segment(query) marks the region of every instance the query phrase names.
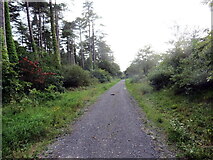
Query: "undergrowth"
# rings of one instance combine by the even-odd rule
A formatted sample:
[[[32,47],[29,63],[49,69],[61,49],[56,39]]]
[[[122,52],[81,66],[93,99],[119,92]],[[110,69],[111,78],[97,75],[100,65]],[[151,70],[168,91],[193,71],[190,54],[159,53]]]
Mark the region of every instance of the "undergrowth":
[[[86,87],[63,93],[52,92],[44,93],[34,89],[31,92],[28,97],[23,98],[20,103],[12,103],[3,107],[2,113],[3,115],[2,122],[3,120],[3,131],[2,135],[3,139],[3,147],[2,154],[3,158],[34,158],[38,152],[56,136],[64,132],[64,131],[70,123],[72,121],[77,117],[82,114],[82,109],[83,107],[92,103],[96,100],[98,96],[115,84],[119,80],[115,80],[110,83],[99,84],[95,86]]]
[[[147,83],[130,83],[130,80],[127,80],[126,83],[128,89],[132,96],[135,98],[146,113],[147,117],[155,123],[158,127],[162,129],[167,136],[169,144],[175,144],[180,151],[179,157],[198,159],[211,159],[212,155],[212,148],[213,130],[212,126],[213,118],[212,106],[213,90],[207,90],[199,93],[195,93],[192,95],[180,95],[174,94],[173,90],[169,89],[163,89],[159,91],[150,91],[150,88]],[[148,92],[146,91],[148,87]]]

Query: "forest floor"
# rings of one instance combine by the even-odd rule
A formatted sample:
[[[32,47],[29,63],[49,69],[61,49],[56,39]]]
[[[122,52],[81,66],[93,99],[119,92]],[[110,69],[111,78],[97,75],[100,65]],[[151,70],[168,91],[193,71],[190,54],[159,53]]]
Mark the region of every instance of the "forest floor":
[[[109,90],[101,96],[97,102],[91,106],[86,108],[84,115],[79,118],[75,123],[71,125],[72,131],[63,136],[56,139],[56,141],[49,145],[47,150],[42,153],[39,157],[44,158],[164,158],[170,158],[175,157],[175,153],[171,151],[166,144],[165,137],[152,127],[151,126],[144,113],[127,91],[125,85],[125,81],[123,79]]]

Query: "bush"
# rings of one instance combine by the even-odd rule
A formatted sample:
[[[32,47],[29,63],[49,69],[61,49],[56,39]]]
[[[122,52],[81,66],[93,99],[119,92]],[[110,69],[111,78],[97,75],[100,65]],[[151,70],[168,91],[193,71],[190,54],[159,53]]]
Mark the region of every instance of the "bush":
[[[155,88],[153,89],[159,90],[171,84],[172,81],[170,80],[172,73],[172,68],[169,66],[164,66],[164,64],[163,64],[159,66],[154,70],[148,74],[148,78],[150,82],[150,84]]]
[[[98,67],[103,70],[107,71],[110,75],[114,77],[115,76],[121,76],[120,68],[119,67],[116,63],[112,63],[108,61],[102,61],[98,63]]]
[[[100,69],[98,69],[92,72],[93,77],[94,77],[98,79],[100,83],[109,82],[110,82],[111,78],[109,74],[109,73],[104,70]]]
[[[64,78],[64,85],[66,88],[71,87],[90,86],[88,85],[91,85],[92,84],[94,79],[92,79],[89,72],[82,69],[80,66],[76,65],[71,65],[73,66],[68,65],[67,66],[63,66],[62,69],[62,74]]]
[[[151,93],[153,89],[150,85],[148,81],[145,81],[141,83],[140,90],[142,94],[144,94]]]
[[[58,74],[51,72],[44,72],[42,67],[39,64],[39,62],[30,60],[26,57],[19,61],[19,65],[21,73],[21,79],[24,81],[32,83],[32,87],[41,90],[43,90],[51,84],[52,83],[50,82],[55,83],[56,81],[60,81],[60,77],[57,78],[57,77],[54,78],[52,77],[56,76]],[[51,77],[54,80],[52,81],[51,81]]]
[[[44,88],[46,89],[42,92],[38,90],[35,89],[35,88],[31,90],[30,91],[29,96],[28,96],[30,100],[34,101],[35,103],[36,101],[35,106],[37,102],[38,103],[45,101],[54,100],[58,98],[60,98],[60,93],[58,92],[56,92],[56,86],[52,85],[51,84],[48,88]]]
[[[4,96],[2,98],[2,102],[4,103],[8,103],[12,101],[16,101],[23,95],[26,90],[28,90],[31,85],[31,83],[24,82],[19,80],[19,76],[17,72],[14,70],[18,67],[16,65],[11,63],[4,60],[3,59],[2,70],[2,92]]]
[[[130,83],[138,83],[144,81],[146,78],[146,76],[142,74],[137,74],[139,75],[134,75],[131,79]]]

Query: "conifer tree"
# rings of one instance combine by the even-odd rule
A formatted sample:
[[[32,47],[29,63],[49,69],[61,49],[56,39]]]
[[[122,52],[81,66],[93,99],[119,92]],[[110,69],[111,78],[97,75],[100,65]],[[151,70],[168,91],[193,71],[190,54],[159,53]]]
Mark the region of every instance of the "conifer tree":
[[[59,47],[58,44],[57,40],[56,35],[55,23],[53,10],[52,5],[52,1],[50,0],[49,2],[50,8],[50,12],[51,26],[52,38],[52,42],[54,53],[54,64],[55,64],[57,68],[59,68],[61,64],[60,55]]]

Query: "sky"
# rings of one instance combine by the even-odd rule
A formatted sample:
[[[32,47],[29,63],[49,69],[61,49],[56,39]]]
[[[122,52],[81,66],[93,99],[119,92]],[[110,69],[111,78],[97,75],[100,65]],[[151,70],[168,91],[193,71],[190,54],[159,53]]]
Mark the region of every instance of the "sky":
[[[103,18],[99,19],[105,26],[101,28],[107,35],[105,39],[110,46],[113,52],[115,58],[115,62],[119,64],[121,71],[124,71],[131,63],[138,51],[146,45],[151,45],[154,51],[158,53],[162,53],[166,51],[169,47],[167,42],[172,39],[173,33],[172,29],[171,29],[174,25],[178,25],[183,28],[187,27],[191,28],[195,28],[199,27],[201,29],[211,28],[211,13],[210,9],[207,5],[203,5],[202,2],[204,0],[93,0],[94,4],[94,12]],[[72,2],[69,0],[62,0],[67,3],[70,9],[71,10],[65,13],[65,20],[71,21],[75,19],[75,17],[81,16],[82,9],[82,5],[85,0],[73,0]]]

